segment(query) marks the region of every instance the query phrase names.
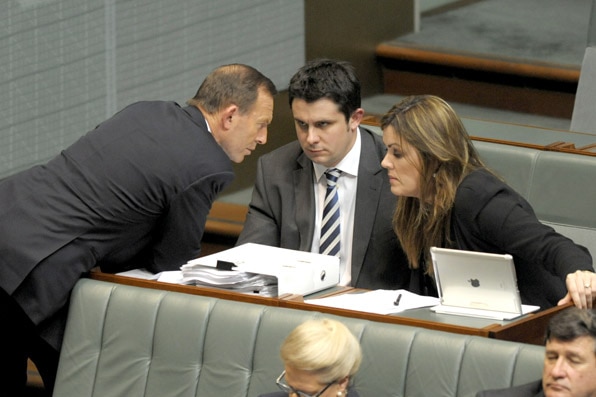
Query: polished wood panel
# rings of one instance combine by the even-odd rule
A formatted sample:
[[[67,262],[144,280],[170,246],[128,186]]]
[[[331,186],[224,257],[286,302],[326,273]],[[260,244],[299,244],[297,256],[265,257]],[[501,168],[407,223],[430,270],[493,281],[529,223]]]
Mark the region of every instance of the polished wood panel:
[[[205,229],[208,232],[228,236],[238,236],[242,230],[248,210],[247,205],[238,205],[238,204],[215,201],[212,206],[207,218]]]
[[[572,306],[571,303],[564,306],[558,306],[535,313],[531,314],[512,323],[495,328],[489,332],[489,337],[505,340],[521,340],[529,343],[541,345],[545,343],[545,331],[549,321],[555,315],[561,311]]]
[[[527,148],[548,151],[553,151],[591,156],[596,156],[596,143],[585,145],[577,148],[574,143],[563,141],[555,141],[545,145],[514,141],[502,139],[490,138],[470,135],[470,138],[474,141],[479,141]],[[380,127],[380,115],[368,114],[362,120],[361,124],[365,126],[367,125],[376,127]],[[583,134],[588,135],[592,136],[592,134]],[[593,137],[596,141],[596,136]]]
[[[409,43],[392,42],[379,44],[376,49],[377,59],[382,66],[383,78],[383,93],[404,95],[433,94],[450,101],[506,110],[554,117],[571,119],[579,79],[580,67],[571,65],[558,65],[520,59],[512,59],[492,57],[488,55],[453,51]]]
[[[536,61],[530,61],[501,57],[451,50],[446,50],[438,47],[424,46],[419,44],[401,43],[397,42],[393,44],[381,43],[376,48],[376,53],[379,57],[440,65],[465,69],[471,69],[494,73],[507,74],[577,84],[580,76],[580,67],[572,65],[560,65]]]
[[[33,395],[42,395],[43,389],[44,391],[44,386],[43,381],[34,363],[30,360],[28,360],[27,371],[27,393]]]

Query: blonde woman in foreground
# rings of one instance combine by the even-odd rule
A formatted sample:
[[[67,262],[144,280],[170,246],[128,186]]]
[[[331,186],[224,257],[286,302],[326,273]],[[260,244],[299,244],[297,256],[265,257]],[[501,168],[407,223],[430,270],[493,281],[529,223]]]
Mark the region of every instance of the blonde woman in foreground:
[[[260,396],[264,397],[321,397],[341,396],[358,397],[358,393],[349,388],[351,379],[359,368],[362,358],[361,348],[358,341],[345,325],[338,321],[327,319],[317,319],[306,321],[294,329],[283,342],[281,349],[281,356],[285,368],[276,381],[277,385],[283,391]]]

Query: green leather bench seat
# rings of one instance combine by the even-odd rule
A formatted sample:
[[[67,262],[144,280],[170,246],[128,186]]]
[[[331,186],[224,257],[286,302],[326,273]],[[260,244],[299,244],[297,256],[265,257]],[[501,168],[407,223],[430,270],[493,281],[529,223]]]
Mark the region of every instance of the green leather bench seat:
[[[54,395],[58,397],[80,397],[103,396],[118,397],[253,396],[277,390],[275,380],[284,368],[278,354],[281,342],[294,327],[308,318],[324,316],[318,312],[297,310],[117,284],[82,278],[73,291]],[[531,381],[540,377],[543,363],[544,347],[352,318],[324,315],[342,320],[360,340],[363,350],[363,364],[353,383],[361,396],[474,396],[479,389],[505,387]]]
[[[540,150],[521,147],[481,141],[473,141],[474,145],[479,152],[483,161],[489,167],[505,180],[512,187],[525,198],[529,199],[532,184],[531,182],[534,175],[537,160],[541,152]]]
[[[538,217],[545,223],[553,226],[556,230],[588,248],[594,260],[596,257],[596,157],[545,151],[540,153],[536,161],[536,165],[530,188],[529,200],[532,204]]]
[[[589,249],[593,257],[596,258],[596,211],[594,204],[596,197],[596,157],[567,153],[547,151],[480,141],[473,141],[484,161],[532,204],[537,216],[542,222],[551,226],[560,233]]]

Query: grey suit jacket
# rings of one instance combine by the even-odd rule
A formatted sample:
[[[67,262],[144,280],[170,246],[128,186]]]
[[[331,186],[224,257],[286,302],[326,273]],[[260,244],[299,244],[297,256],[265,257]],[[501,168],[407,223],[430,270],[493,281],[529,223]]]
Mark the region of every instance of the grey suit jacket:
[[[237,244],[251,242],[310,252],[313,239],[315,223],[315,201],[313,187],[313,163],[303,152],[297,140],[262,156],[258,161],[257,176],[247,217]],[[387,175],[380,165],[386,150],[381,138],[372,132],[360,127],[362,141],[358,176],[351,265],[352,286],[369,289],[392,289],[407,288],[410,275],[406,259],[392,228],[392,217],[397,198],[391,193]]]
[[[476,394],[476,397],[544,397],[544,393],[542,389],[542,381],[540,380],[534,382],[515,387],[508,388],[495,390],[481,391]]]

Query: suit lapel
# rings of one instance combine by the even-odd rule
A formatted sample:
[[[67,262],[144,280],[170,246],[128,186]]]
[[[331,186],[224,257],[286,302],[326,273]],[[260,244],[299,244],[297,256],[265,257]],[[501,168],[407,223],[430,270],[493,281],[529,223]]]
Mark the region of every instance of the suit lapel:
[[[352,279],[352,284],[355,285],[358,279],[362,266],[368,245],[371,237],[383,181],[383,171],[380,165],[381,160],[378,156],[374,141],[369,133],[361,132],[361,147],[356,198],[356,203],[354,219],[354,231],[352,247],[352,261],[351,265]]]
[[[314,169],[311,161],[303,152],[297,159],[298,165],[297,169],[293,173],[293,183],[295,199],[294,218],[296,220],[299,236],[299,250],[306,251],[310,251],[312,246],[314,227],[314,219],[315,207],[313,187],[313,175]],[[307,216],[304,214],[312,214]],[[301,205],[300,203],[307,203]]]

